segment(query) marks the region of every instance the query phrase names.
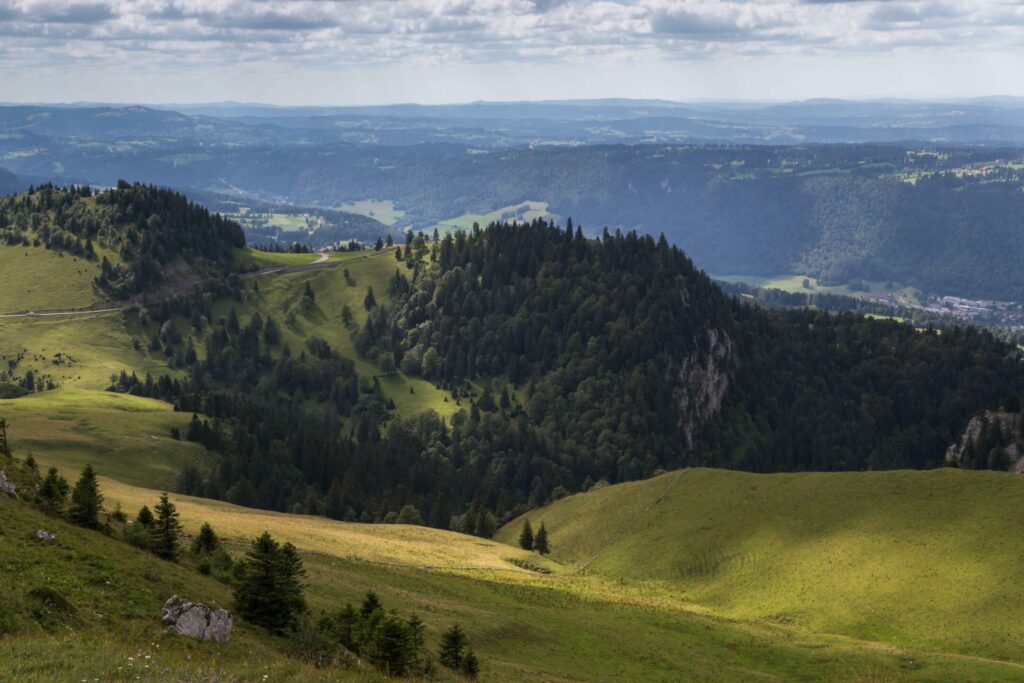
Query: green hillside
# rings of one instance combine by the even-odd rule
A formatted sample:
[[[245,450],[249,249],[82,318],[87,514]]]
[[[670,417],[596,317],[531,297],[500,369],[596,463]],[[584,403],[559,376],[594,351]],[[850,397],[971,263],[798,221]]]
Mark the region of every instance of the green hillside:
[[[792,625],[724,618],[652,584],[568,573],[537,574],[507,565],[499,558],[523,556],[522,551],[460,534],[400,525],[365,525],[309,520],[291,515],[233,508],[217,502],[175,496],[187,533],[195,533],[200,520],[210,520],[234,544],[268,528],[279,538],[295,540],[305,553],[307,598],[314,617],[375,590],[386,605],[422,615],[429,644],[438,642],[441,631],[455,621],[463,625],[482,661],[481,679],[487,681],[558,680],[745,681],[754,678],[770,680],[1017,680],[1022,667],[973,657],[950,656],[838,636],[809,633]],[[87,679],[132,680],[141,673],[144,678],[236,677],[242,680],[374,680],[373,675],[330,668],[316,671],[287,655],[287,644],[237,620],[230,644],[199,643],[163,633],[158,618],[161,603],[172,593],[231,608],[230,587],[197,573],[187,565],[163,562],[116,539],[45,516],[23,502],[0,498],[0,556],[10,581],[1,581],[0,661],[17,680]],[[100,480],[108,504],[153,502],[158,492]],[[58,540],[49,543],[30,538],[40,528],[55,532]],[[37,455],[42,464],[61,461],[44,448]],[[53,606],[51,590],[71,605]],[[235,556],[243,546],[231,544]]]
[[[165,634],[159,614],[164,601],[174,593],[215,606],[231,607],[231,588],[191,569],[169,563],[98,532],[87,531],[42,514],[26,504],[4,498],[0,502],[0,563],[4,574],[0,586],[0,661],[5,679],[22,681],[87,680],[209,680],[214,679],[267,680],[337,680],[337,672],[331,675],[284,656],[280,644],[266,634],[237,620],[229,643],[202,642]],[[34,535],[38,528],[57,534],[54,541],[37,540]],[[357,674],[349,679],[380,680],[371,674]]]
[[[100,274],[100,266],[94,261],[37,247],[10,246],[0,243],[0,271],[3,275],[3,285],[0,289],[0,314],[24,311],[86,307],[103,299],[95,289],[93,283],[95,277]]]
[[[1024,589],[1009,579],[1019,571],[1024,545],[1018,521],[1024,509],[1024,479],[1004,473],[953,470],[759,475],[718,470],[690,469],[569,497],[528,514],[535,527],[542,520],[551,534],[552,558],[573,574],[599,576],[658,594],[675,596],[723,617],[792,626],[800,631],[841,634],[858,639],[881,640],[903,646],[1024,662],[1024,626],[1018,617],[1024,605]],[[496,538],[514,545],[523,522],[520,518],[500,530]]]

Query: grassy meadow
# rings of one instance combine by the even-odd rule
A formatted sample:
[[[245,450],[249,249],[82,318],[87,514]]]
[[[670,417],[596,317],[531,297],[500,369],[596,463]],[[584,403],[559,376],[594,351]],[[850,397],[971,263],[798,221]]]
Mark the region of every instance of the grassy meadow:
[[[872,281],[865,281],[866,290],[853,289],[848,285],[824,285],[815,278],[796,274],[780,274],[771,276],[735,275],[716,275],[712,278],[729,283],[741,283],[765,289],[776,289],[791,293],[820,294],[831,294],[862,298],[890,294],[894,296],[897,303],[910,306],[921,306],[921,291],[911,287],[893,287],[891,283]],[[804,288],[803,283],[806,278],[808,286]]]
[[[1024,625],[1018,617],[1024,602],[1024,589],[1011,581],[1024,555],[1024,540],[1016,520],[1024,510],[1024,480],[1009,473],[953,470],[850,473],[754,474],[696,468],[570,497],[528,514],[535,525],[543,519],[550,533],[553,559],[575,573],[597,576],[680,597],[725,618],[790,626],[804,632],[827,633],[915,648],[1023,662]],[[520,519],[500,530],[496,539],[511,543],[519,535]]]
[[[386,225],[394,227],[404,216],[406,212],[395,208],[395,202],[391,200],[377,200],[370,199],[346,203],[336,207],[339,210],[366,216],[373,218]]]
[[[489,212],[477,214],[469,213],[440,221],[434,227],[442,233],[451,232],[458,230],[470,230],[475,222],[483,227],[492,222],[504,220],[530,221],[536,218],[549,218],[555,216],[548,211],[548,202],[528,200],[511,205],[499,208]]]
[[[26,311],[86,307],[104,299],[93,285],[93,280],[100,272],[99,264],[67,254],[62,254],[39,247],[29,247],[0,245],[0,275],[2,282],[0,289],[0,314]]]

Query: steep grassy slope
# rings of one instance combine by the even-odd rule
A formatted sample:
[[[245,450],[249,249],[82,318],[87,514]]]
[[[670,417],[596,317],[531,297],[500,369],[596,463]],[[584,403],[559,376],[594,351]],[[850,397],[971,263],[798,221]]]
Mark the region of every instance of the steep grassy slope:
[[[805,631],[827,632],[921,648],[1024,661],[1024,627],[1018,617],[1024,604],[1024,588],[1009,579],[1018,573],[1024,545],[1017,520],[1024,511],[1024,480],[1011,474],[946,470],[914,472],[761,475],[715,470],[686,470],[567,498],[528,514],[535,524],[543,519],[550,533],[554,559],[575,571],[643,585],[650,591],[679,597],[731,618],[791,625]],[[517,520],[500,530],[497,539],[514,544],[522,522]]]
[[[0,665],[5,679],[23,681],[86,680],[215,680],[338,680],[338,672],[321,672],[282,655],[280,643],[258,630],[236,620],[230,643],[206,643],[166,634],[159,620],[161,604],[173,593],[218,606],[230,607],[231,591],[227,586],[187,568],[168,563],[100,533],[74,527],[39,513],[24,503],[0,499],[0,646]],[[33,536],[37,528],[55,532],[56,541],[39,541]],[[380,680],[376,675],[348,674],[348,680]]]

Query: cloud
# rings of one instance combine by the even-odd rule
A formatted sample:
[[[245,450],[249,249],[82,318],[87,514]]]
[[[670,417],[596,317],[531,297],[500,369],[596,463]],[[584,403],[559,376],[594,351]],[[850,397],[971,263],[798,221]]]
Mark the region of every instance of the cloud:
[[[479,65],[588,65],[599,68],[632,63],[709,61],[745,58],[811,59],[930,50],[940,46],[949,51],[1021,51],[1020,26],[1024,25],[1024,5],[1006,0],[156,0],[0,0],[0,35],[4,36],[3,68],[75,71],[83,63],[120,68],[128,57],[136,67],[154,71],[188,68],[200,77],[207,71],[263,63],[298,69],[330,71],[379,66],[399,74],[418,64],[434,68]]]

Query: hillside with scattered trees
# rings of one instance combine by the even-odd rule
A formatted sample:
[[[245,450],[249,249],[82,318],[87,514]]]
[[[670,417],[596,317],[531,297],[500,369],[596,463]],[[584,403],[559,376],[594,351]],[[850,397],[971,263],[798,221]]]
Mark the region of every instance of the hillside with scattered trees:
[[[95,284],[110,297],[123,298],[156,288],[174,271],[179,275],[184,271],[224,273],[228,268],[233,250],[245,245],[245,238],[239,226],[191,202],[181,194],[162,188],[119,181],[115,189],[95,192],[87,186],[60,188],[50,185],[31,188],[24,194],[0,198],[0,238],[9,245],[31,245],[100,262],[101,270]]]

